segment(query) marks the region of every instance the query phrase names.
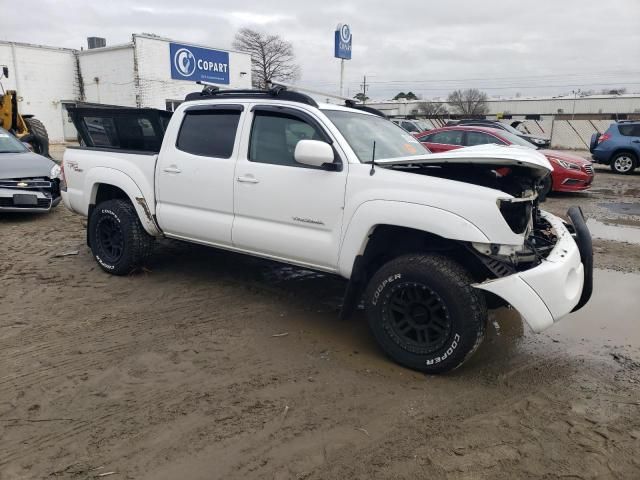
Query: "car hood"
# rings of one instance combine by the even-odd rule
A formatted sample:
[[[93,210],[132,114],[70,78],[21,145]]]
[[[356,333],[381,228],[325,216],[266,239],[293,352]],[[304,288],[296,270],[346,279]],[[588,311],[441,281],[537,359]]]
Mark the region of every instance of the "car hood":
[[[376,160],[375,164],[386,165],[430,164],[434,165],[455,164],[491,165],[497,168],[515,166],[527,168],[533,176],[538,178],[546,176],[553,168],[548,159],[538,151],[530,148],[518,146],[484,145],[462,148],[440,153],[415,156]]]
[[[0,153],[0,179],[15,179],[41,177],[49,177],[51,169],[55,164],[52,160],[31,152],[25,152],[21,153]]]
[[[581,166],[593,163],[591,161],[587,160],[580,156],[564,152],[553,150],[537,150],[541,153],[547,157],[552,157],[574,164]]]

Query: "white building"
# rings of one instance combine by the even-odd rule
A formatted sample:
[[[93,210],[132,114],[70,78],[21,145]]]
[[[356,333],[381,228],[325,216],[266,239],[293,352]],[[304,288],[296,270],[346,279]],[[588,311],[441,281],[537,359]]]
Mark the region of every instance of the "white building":
[[[487,102],[489,116],[505,115],[522,116],[555,116],[560,114],[569,115],[603,115],[640,114],[640,94],[624,94],[622,95],[593,95],[573,98],[574,96],[548,97],[506,98],[490,98]],[[401,101],[369,101],[369,105],[380,110],[389,116],[406,116],[419,114],[419,104],[425,101],[444,104],[450,112],[452,107],[444,100],[438,99],[434,100]]]
[[[0,41],[0,65],[9,66],[9,78],[0,79],[5,89],[18,90],[20,113],[35,115],[45,124],[52,142],[76,139],[76,133],[65,110],[65,105],[83,102],[117,105],[171,109],[188,94],[201,88],[194,83],[199,78],[230,88],[251,88],[251,57],[243,53],[184,43],[148,34],[134,34],[130,43],[80,50],[60,48],[4,41]]]

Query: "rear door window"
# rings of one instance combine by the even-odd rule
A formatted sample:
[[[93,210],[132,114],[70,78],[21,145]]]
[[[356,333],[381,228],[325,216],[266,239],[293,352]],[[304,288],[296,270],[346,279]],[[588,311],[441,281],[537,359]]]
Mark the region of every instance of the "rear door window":
[[[178,136],[176,146],[180,150],[195,155],[228,159],[232,156],[238,125],[241,113],[240,109],[203,109],[201,110],[186,111]]]
[[[437,143],[451,145],[463,145],[463,131],[457,130],[449,130],[435,133],[430,136],[429,142],[433,143]]]
[[[470,131],[466,133],[466,137],[465,146],[471,146],[487,144],[503,144],[505,143],[493,136],[482,132],[474,132]]]
[[[626,136],[640,137],[640,124],[622,124],[617,126],[621,135]]]

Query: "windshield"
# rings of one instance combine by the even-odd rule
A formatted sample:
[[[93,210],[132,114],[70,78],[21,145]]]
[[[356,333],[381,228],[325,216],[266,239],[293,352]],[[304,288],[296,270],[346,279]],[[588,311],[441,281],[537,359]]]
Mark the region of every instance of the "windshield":
[[[378,116],[347,111],[329,110],[323,111],[345,138],[361,162],[368,162],[372,160],[373,152],[373,143],[376,142],[375,153],[375,159],[384,159],[420,155],[431,153],[426,149],[410,134],[390,121]]]
[[[503,128],[507,131],[515,135],[520,135],[524,132],[521,132],[515,128],[508,124],[504,123],[502,123],[502,128]]]
[[[18,140],[10,134],[4,130],[0,128],[0,153],[23,153],[29,150]]]
[[[518,136],[513,134],[508,131],[500,131],[500,135],[511,144],[518,145],[526,147],[533,149],[537,149],[539,148],[528,141]]]

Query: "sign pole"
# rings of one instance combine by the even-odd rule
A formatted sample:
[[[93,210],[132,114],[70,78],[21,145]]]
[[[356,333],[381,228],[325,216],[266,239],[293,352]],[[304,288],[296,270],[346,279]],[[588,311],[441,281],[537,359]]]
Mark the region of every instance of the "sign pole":
[[[345,24],[338,24],[334,33],[334,57],[341,59],[340,70],[340,81],[339,86],[340,90],[339,92],[340,96],[344,96],[344,70],[345,60],[351,59],[352,37],[351,31],[349,25]]]
[[[345,60],[343,59],[341,59],[340,76],[340,96],[344,96],[343,86],[344,74],[344,66]]]

